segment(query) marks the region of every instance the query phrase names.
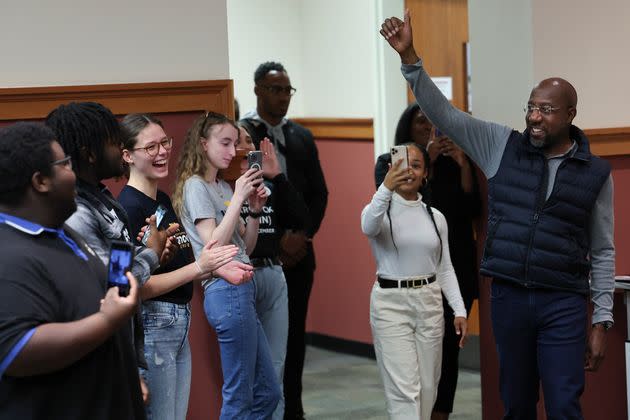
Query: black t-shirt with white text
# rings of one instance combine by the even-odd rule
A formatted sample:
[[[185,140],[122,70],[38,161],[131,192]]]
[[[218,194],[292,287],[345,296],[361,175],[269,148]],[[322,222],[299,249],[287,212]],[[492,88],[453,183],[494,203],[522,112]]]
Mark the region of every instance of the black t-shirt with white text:
[[[249,258],[268,258],[277,257],[280,252],[280,239],[286,230],[290,229],[299,230],[304,229],[308,216],[308,210],[303,199],[283,174],[279,174],[271,180],[265,179],[264,184],[271,192],[262,210],[262,214],[259,219],[259,232],[256,246]],[[241,209],[241,217],[245,220],[250,211],[246,202]]]
[[[194,256],[190,241],[175,213],[170,199],[167,194],[158,190],[155,200],[133,187],[126,185],[121,191],[118,200],[127,213],[130,230],[136,244],[143,245],[135,239],[135,236],[146,223],[146,219],[155,213],[157,207],[161,204],[168,210],[158,228],[163,229],[174,223],[178,223],[180,227],[175,236],[180,249],[170,262],[163,267],[159,267],[153,274],[167,273],[178,269],[194,261]],[[179,304],[189,303],[193,294],[193,286],[191,281],[167,293],[151,299]]]

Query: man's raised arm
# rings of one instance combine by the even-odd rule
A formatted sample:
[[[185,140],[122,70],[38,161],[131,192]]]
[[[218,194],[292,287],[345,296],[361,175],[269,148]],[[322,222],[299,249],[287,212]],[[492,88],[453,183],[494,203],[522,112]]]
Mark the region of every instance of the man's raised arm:
[[[412,28],[409,11],[405,10],[404,22],[395,17],[387,18],[381,26],[380,32],[394,50],[400,55],[402,63],[402,73],[410,85],[420,107],[424,113],[438,129],[443,132],[459,146],[477,163],[487,177],[491,177],[495,174],[501,159],[502,154],[512,129],[501,125],[476,119],[454,107],[444,96],[433,82],[422,66],[422,62],[416,52],[413,42]]]

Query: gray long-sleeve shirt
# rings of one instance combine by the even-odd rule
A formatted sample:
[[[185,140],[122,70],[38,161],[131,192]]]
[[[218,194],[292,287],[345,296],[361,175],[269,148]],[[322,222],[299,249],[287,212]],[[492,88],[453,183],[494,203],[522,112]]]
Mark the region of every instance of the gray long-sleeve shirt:
[[[402,74],[409,83],[421,109],[431,122],[462,148],[465,152],[480,168],[489,180],[496,175],[509,137],[513,130],[506,126],[477,119],[454,107],[442,94],[432,81],[419,60],[415,65],[401,65]],[[594,307],[592,322],[613,321],[612,315],[614,287],[615,253],[613,238],[614,229],[613,186],[612,176],[608,177],[599,194],[593,209],[589,226],[591,242],[590,246],[591,274],[591,297]],[[576,151],[574,147],[565,154],[547,158],[549,172],[547,199],[553,188],[558,167],[564,158]]]

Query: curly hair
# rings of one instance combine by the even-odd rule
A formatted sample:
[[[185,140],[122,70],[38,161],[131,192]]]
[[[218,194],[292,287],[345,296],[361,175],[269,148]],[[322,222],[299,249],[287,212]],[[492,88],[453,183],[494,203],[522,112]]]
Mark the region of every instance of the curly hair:
[[[265,77],[270,71],[286,72],[285,68],[281,63],[277,62],[273,62],[269,61],[270,62],[265,62],[259,65],[254,74],[254,82],[257,83]]]
[[[238,132],[238,128],[234,122],[225,115],[213,112],[208,112],[197,117],[187,132],[179,157],[176,173],[176,181],[172,197],[173,207],[181,219],[184,207],[183,198],[184,184],[188,179],[194,175],[203,176],[209,164],[201,143],[201,138],[207,138],[211,132],[212,128],[218,125],[228,124],[234,127]]]
[[[35,172],[39,172],[43,175],[48,176],[52,173],[51,163],[53,159],[51,144],[55,139],[55,135],[52,130],[40,123],[28,122],[19,122],[0,129],[0,203],[12,206],[20,203],[23,198]]]
[[[87,158],[91,155],[98,161],[102,160],[106,144],[116,143],[121,145],[124,139],[122,130],[118,121],[110,110],[101,104],[92,102],[72,102],[68,104],[61,105],[52,111],[46,118],[45,122],[55,133],[59,142],[68,155],[72,157],[73,165],[76,172],[88,164]]]

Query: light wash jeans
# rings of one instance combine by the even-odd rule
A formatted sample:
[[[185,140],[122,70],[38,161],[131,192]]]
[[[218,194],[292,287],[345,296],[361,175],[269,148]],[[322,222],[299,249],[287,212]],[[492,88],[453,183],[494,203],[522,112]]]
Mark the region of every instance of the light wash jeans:
[[[282,420],[284,416],[284,396],[282,391],[283,385],[284,369],[287,347],[288,323],[288,307],[287,286],[282,267],[278,265],[256,268],[254,275],[254,281],[256,288],[256,310],[268,341],[273,365],[280,388],[281,396],[276,409],[273,414],[273,420]]]
[[[223,403],[220,416],[220,420],[270,419],[280,398],[280,390],[269,352],[269,347],[261,324],[256,314],[255,303],[255,286],[251,281],[236,287],[221,278],[206,285],[204,292],[204,308],[207,319],[216,332],[219,342],[224,383],[222,389]]]
[[[148,366],[148,370],[141,369],[141,373],[147,384],[150,394],[149,403],[146,409],[148,420],[185,420],[187,412],[190,389],[191,375],[191,355],[188,337],[188,333],[190,325],[190,306],[186,304],[176,304],[159,301],[145,301],[142,305],[143,323],[145,331],[145,356]]]

